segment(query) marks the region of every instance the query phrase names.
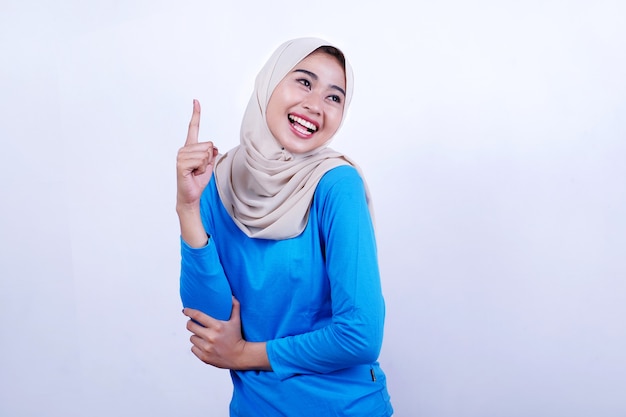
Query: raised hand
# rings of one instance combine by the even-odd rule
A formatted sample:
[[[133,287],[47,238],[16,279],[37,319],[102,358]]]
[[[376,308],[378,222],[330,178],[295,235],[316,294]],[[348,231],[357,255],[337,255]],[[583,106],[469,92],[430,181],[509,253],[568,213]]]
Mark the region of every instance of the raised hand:
[[[177,210],[191,209],[196,210],[198,206],[200,197],[211,177],[215,160],[218,154],[218,150],[212,142],[198,142],[199,129],[201,112],[200,104],[197,100],[193,100],[193,110],[185,145],[179,149],[177,157]]]
[[[176,209],[180,220],[181,234],[182,239],[193,247],[200,247],[206,245],[208,238],[201,221],[199,204],[200,198],[211,177],[215,160],[218,154],[218,149],[210,142],[198,142],[200,118],[200,103],[194,99],[193,104],[193,111],[185,144],[178,152],[177,159],[177,198]]]

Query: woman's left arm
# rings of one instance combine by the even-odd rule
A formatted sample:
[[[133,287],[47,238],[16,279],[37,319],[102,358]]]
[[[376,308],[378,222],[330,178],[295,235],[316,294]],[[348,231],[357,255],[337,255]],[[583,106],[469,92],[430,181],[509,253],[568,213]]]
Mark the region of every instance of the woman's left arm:
[[[198,310],[186,308],[182,312],[191,319],[187,322],[187,328],[192,334],[190,340],[192,344],[192,352],[201,360],[206,363],[219,368],[237,370],[262,370],[271,371],[272,369],[267,355],[265,342],[249,342],[243,339],[241,328],[240,309],[240,303],[233,297],[231,316],[228,321],[219,320],[205,314]]]
[[[316,203],[321,205],[320,227],[325,246],[326,268],[331,288],[332,310],[332,320],[330,324],[320,329],[302,334],[268,341],[267,352],[273,370],[282,378],[304,373],[326,373],[356,365],[373,363],[377,360],[382,344],[385,310],[381,286],[376,244],[373,223],[367,203],[364,183],[356,170],[351,167],[340,167],[329,172],[319,186],[321,199]]]

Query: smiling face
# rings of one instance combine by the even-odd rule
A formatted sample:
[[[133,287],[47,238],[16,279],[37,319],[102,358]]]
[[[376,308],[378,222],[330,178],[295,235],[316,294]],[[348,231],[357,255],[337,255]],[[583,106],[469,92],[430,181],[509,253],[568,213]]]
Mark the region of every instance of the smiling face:
[[[315,51],[299,62],[281,81],[274,90],[267,105],[266,116],[267,124],[272,134],[285,150],[295,154],[307,153],[321,146],[330,140],[339,128],[343,117],[346,85],[345,72],[337,58],[325,52]]]

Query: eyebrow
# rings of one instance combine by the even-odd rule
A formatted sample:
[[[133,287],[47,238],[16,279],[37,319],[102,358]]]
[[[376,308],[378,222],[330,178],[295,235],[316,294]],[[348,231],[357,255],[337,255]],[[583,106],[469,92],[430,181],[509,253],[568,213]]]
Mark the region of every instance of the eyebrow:
[[[319,77],[314,73],[310,71],[303,69],[296,69],[292,72],[301,72],[306,74],[310,76],[313,80],[318,80]],[[337,90],[340,92],[345,96],[346,96],[345,90],[337,85],[332,84],[331,83],[330,88]]]

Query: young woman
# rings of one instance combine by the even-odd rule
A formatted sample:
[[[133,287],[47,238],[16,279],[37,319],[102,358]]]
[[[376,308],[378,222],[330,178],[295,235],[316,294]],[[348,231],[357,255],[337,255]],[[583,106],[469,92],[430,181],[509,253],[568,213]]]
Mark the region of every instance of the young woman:
[[[286,42],[278,48],[257,76],[255,88],[242,122],[240,145],[221,156],[212,142],[198,142],[200,104],[195,100],[186,143],[177,155],[177,208],[181,229],[181,295],[194,354],[206,364],[231,370],[234,391],[230,407],[231,416],[362,416],[387,417],[393,413],[386,387],[386,379],[377,361],[383,337],[384,310],[368,191],[359,169],[349,158],[327,147],[343,120],[353,92],[352,70],[340,50],[320,39],[304,38]]]

